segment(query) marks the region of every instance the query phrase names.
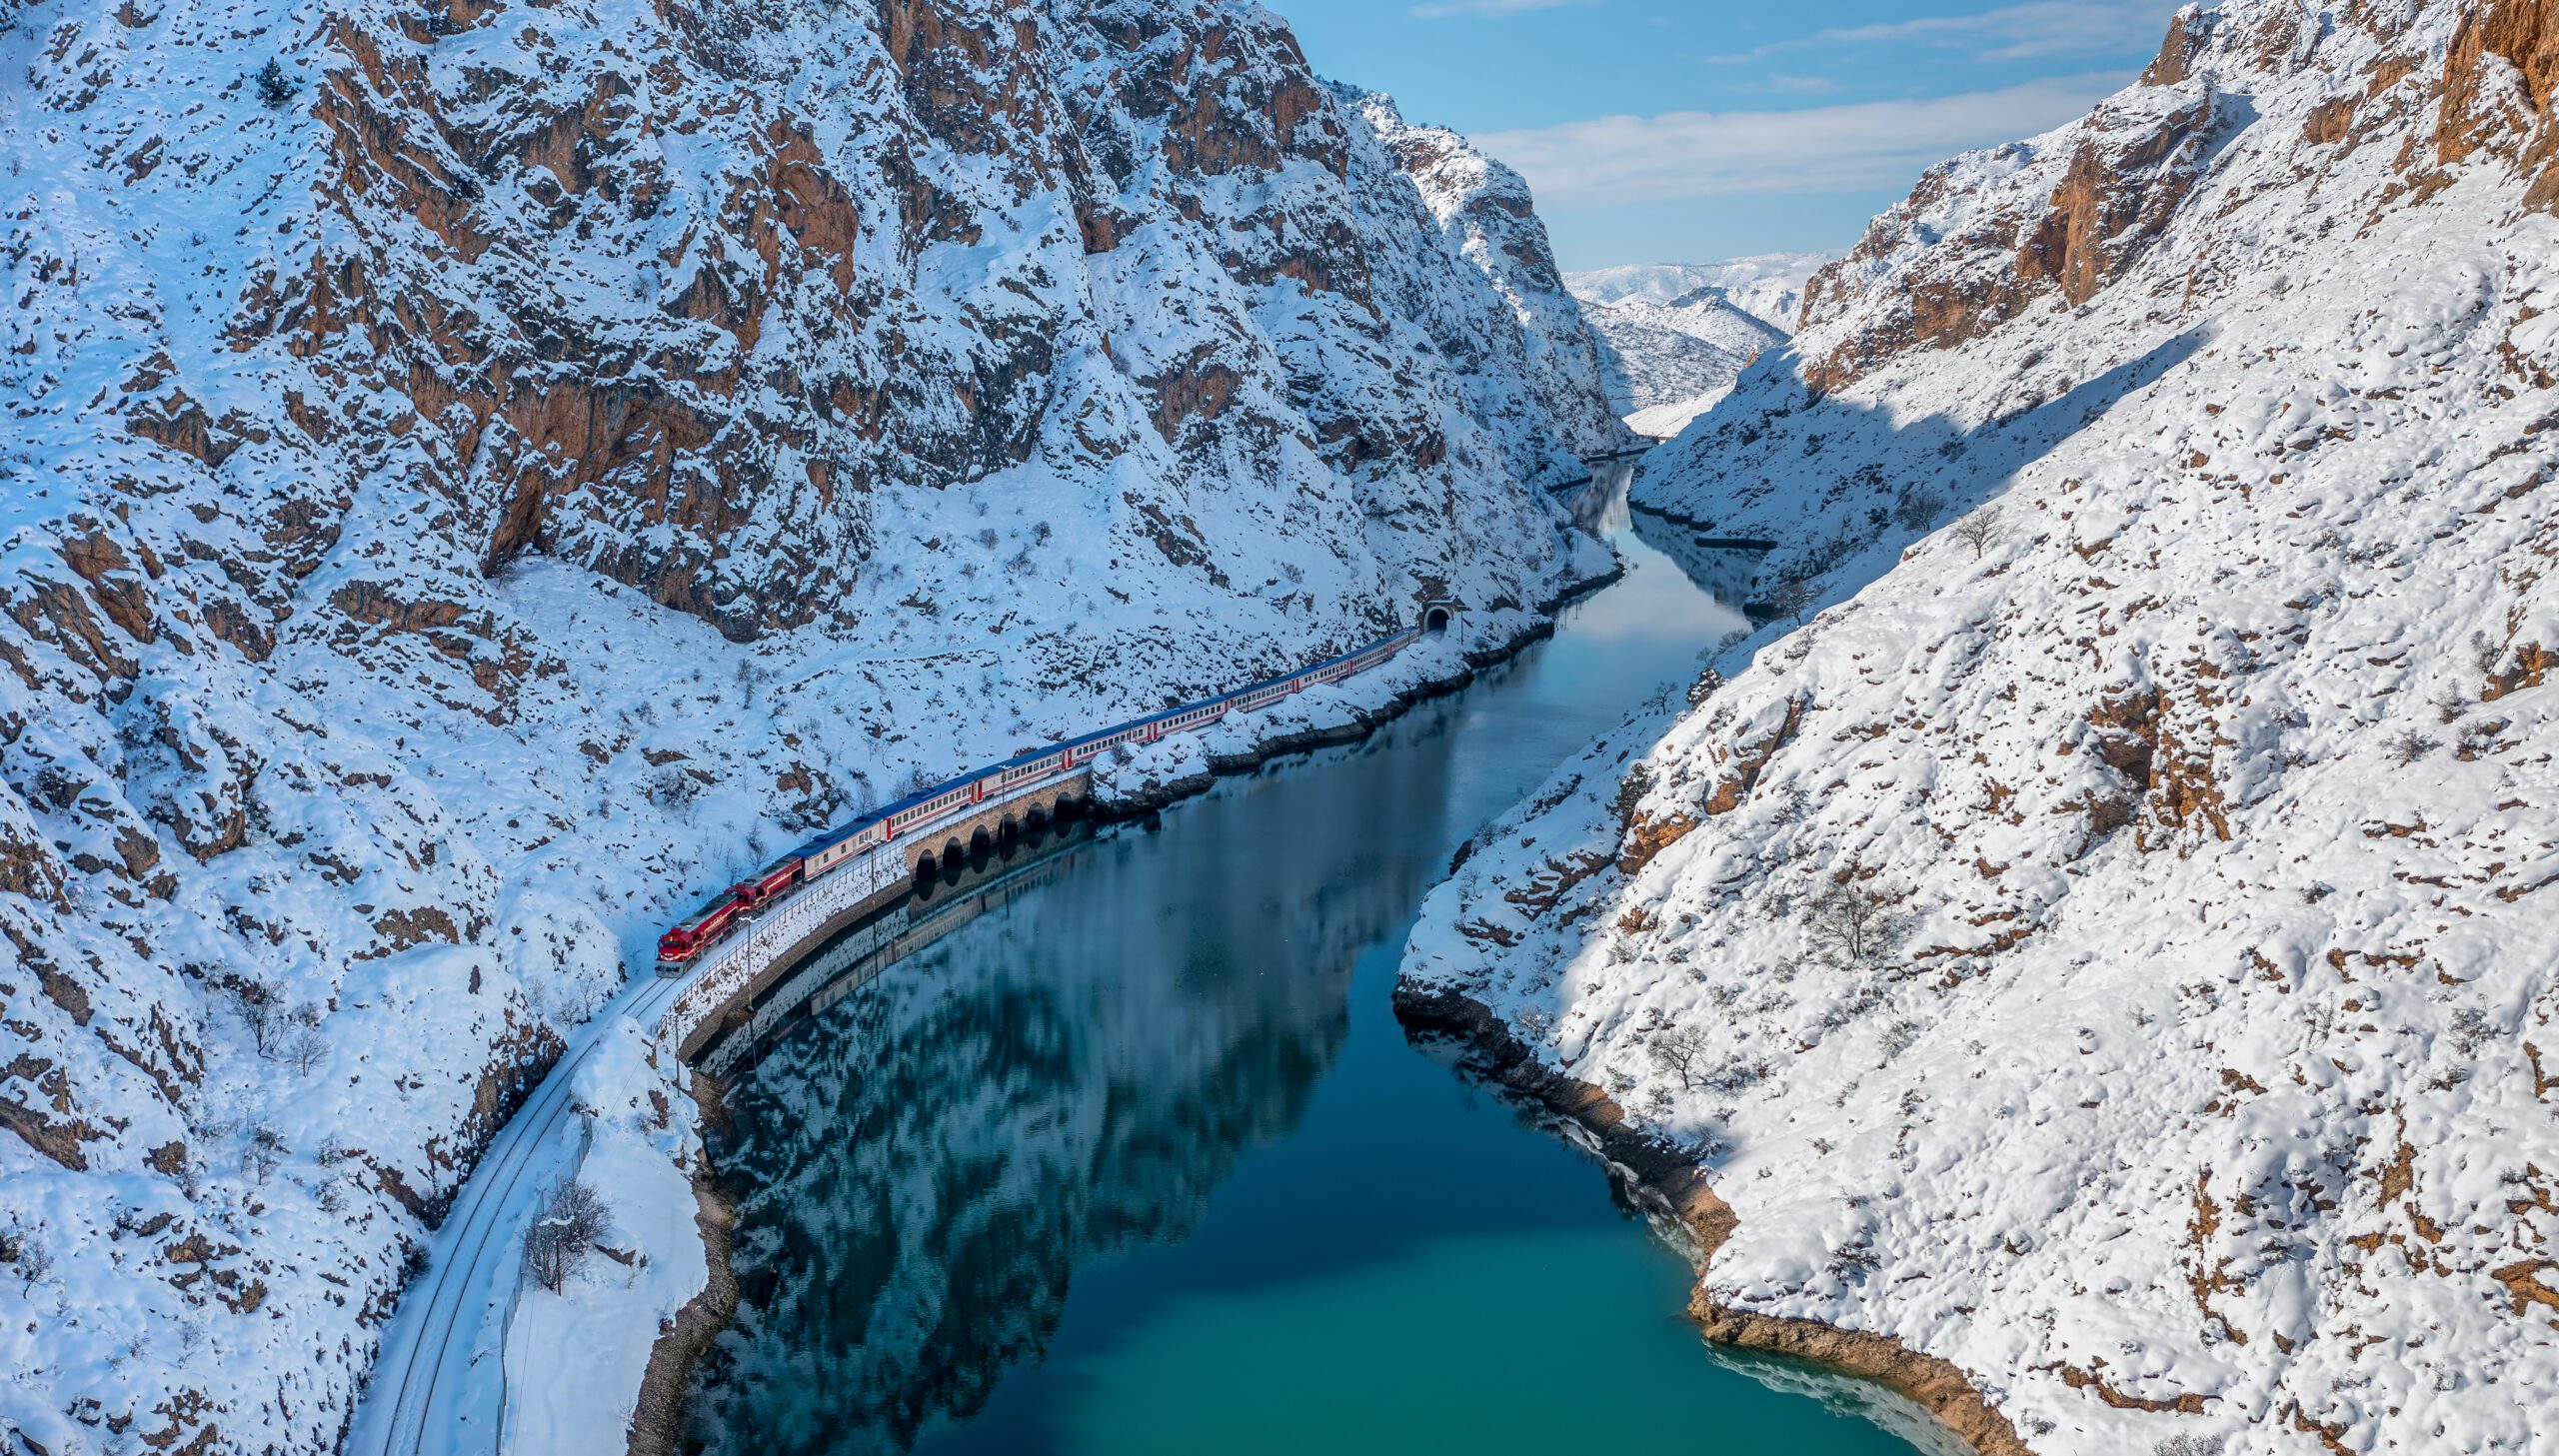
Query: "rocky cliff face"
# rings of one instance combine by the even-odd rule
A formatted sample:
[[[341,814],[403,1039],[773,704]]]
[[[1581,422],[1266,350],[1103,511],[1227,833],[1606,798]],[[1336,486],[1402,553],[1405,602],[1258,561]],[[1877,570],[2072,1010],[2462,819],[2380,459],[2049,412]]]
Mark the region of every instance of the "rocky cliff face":
[[[1450,131],[1405,122],[1389,97],[1339,86],[1335,94],[1400,170],[1411,178],[1447,246],[1489,281],[1511,318],[1487,318],[1482,336],[1439,340],[1441,349],[1463,358],[1480,351],[1494,356],[1479,376],[1524,382],[1533,400],[1541,401],[1560,439],[1584,457],[1609,454],[1634,444],[1631,434],[1610,415],[1602,349],[1582,321],[1576,302],[1564,288],[1523,178]]]
[[[62,0],[18,7],[0,51],[0,243],[13,307],[0,320],[0,1222],[18,1278],[0,1279],[0,1420],[57,1451],[121,1439],[195,1450],[331,1447],[414,1244],[526,1084],[643,950],[669,903],[907,779],[1376,634],[1423,594],[1461,594],[1491,634],[1599,563],[1530,487],[1574,472],[1606,409],[1569,364],[1588,355],[1520,203],[1496,269],[1479,260],[1361,110],[1334,97],[1267,11],[1205,0],[1036,5],[904,0],[848,7],[451,3],[368,11]]]
[[[1717,1329],[1840,1327],[1960,1367],[1998,1417],[1974,1434],[2044,1452],[2125,1453],[2188,1434],[2250,1456],[2354,1451],[2507,1452],[2545,1445],[2559,1233],[2553,1209],[2559,787],[2555,773],[2559,434],[2559,221],[2550,216],[2551,5],[2234,1],[2179,16],[2147,77],[2069,128],[1940,166],[1814,286],[1793,351],[1762,361],[1707,421],[1649,457],[1635,497],[1726,534],[1779,540],[1757,577],[1776,624],[1724,652],[1691,711],[1659,713],[1607,738],[1501,825],[1430,902],[1405,964],[1411,989],[1488,1004],[1549,1068],[1603,1088],[1642,1130],[1685,1149],[1734,1210],[1699,1297]]]

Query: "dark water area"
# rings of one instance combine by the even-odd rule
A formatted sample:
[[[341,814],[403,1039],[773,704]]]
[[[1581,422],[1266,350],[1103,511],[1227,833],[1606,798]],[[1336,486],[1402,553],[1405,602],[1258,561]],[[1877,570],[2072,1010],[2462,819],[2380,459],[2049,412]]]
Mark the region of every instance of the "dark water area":
[[[696,1371],[685,1448],[725,1456],[1146,1456],[1150,1453],[1542,1452],[1573,1442],[1701,1452],[1908,1453],[1918,1448],[1852,1412],[1893,1409],[1860,1386],[1798,1369],[1711,1355],[1683,1315],[1689,1266],[1619,1204],[1600,1165],[1404,1039],[1387,1003],[1404,935],[1455,846],[1638,701],[1684,685],[1740,617],[1638,537],[1622,506],[1628,464],[1614,464],[1576,507],[1627,556],[1627,577],[1567,611],[1554,638],[1359,744],[1269,766],[1134,826],[1037,854],[914,915],[920,929],[850,971],[742,1057],[714,1155],[739,1210],[740,1318]]]

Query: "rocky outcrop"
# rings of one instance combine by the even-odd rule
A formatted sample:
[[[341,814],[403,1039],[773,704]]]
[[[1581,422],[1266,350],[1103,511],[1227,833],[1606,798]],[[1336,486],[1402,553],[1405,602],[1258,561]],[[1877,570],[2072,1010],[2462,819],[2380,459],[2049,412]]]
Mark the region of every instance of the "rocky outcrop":
[[[2507,158],[2533,179],[2524,201],[2527,207],[2559,211],[2559,118],[2553,115],[2554,90],[2559,90],[2559,9],[2545,0],[2486,0],[2467,15],[2446,56],[2434,149],[2439,162],[2457,165],[2483,149]]]
[[[1857,247],[1807,283],[1803,321],[1822,351],[1803,375],[1816,392],[1836,391],[1908,351],[1952,348],[1982,336],[2048,298],[2080,306],[2120,276],[2168,229],[2224,128],[2213,82],[2165,62],[2183,49],[2184,17],[2171,30],[2169,49],[2136,89],[2099,106],[2084,122],[1996,155],[1986,181],[1973,181],[1964,162],[1944,163],[1924,177],[1909,199],[1875,221]],[[1954,237],[1940,240],[1948,214],[1962,218]]]

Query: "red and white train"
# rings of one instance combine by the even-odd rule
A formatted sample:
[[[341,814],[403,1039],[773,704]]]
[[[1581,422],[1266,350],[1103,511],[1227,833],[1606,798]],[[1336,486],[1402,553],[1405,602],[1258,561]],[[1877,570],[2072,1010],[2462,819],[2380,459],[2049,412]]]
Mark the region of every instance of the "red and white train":
[[[1425,605],[1421,627],[1407,629],[1354,652],[1320,662],[1294,674],[1264,680],[1222,697],[1192,703],[1064,742],[1026,751],[977,771],[936,784],[816,836],[736,884],[716,894],[662,935],[657,955],[661,972],[671,974],[770,904],[872,848],[989,800],[1081,769],[1104,751],[1125,743],[1156,741],[1173,733],[1196,730],[1233,713],[1259,711],[1310,686],[1337,682],[1385,662],[1428,631],[1445,627],[1450,613],[1446,604]]]

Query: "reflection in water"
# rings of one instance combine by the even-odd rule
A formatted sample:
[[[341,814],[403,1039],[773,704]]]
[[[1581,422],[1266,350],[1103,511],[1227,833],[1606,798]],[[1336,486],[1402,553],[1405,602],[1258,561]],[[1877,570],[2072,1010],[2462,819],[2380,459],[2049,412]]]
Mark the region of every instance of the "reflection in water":
[[[1628,489],[1636,468],[1635,458],[1594,461],[1589,482],[1566,499],[1567,509],[1577,524],[1595,534],[1606,536],[1625,531],[1629,527]]]
[[[1404,933],[1455,846],[1640,698],[1691,679],[1699,652],[1742,623],[1624,529],[1625,463],[1614,463],[1592,508],[1630,564],[1624,581],[1568,610],[1555,638],[1358,744],[1225,781],[1144,831],[1123,827],[1073,849],[1064,872],[991,882],[963,915],[922,907],[931,935],[839,947],[815,988],[777,987],[749,1038],[715,1155],[739,1211],[740,1319],[695,1373],[687,1447],[723,1456],[1113,1455],[1531,1448],[1603,1440],[1756,1453],[1782,1441],[1841,1456],[1908,1456],[1903,1442],[1713,1365],[1681,1319],[1685,1267],[1616,1209],[1594,1164],[1408,1046],[1386,1004]],[[1554,1373],[1558,1339],[1580,1367],[1609,1373],[1605,1406]]]
[[[1724,602],[1738,604],[1753,599],[1752,586],[1765,552],[1703,545],[1713,534],[1674,522],[1668,518],[1639,509],[1629,512],[1632,528],[1646,544],[1670,559],[1697,587]]]
[[[1437,704],[1387,745],[1339,754],[1321,773],[1327,794],[1273,792],[1270,780],[1236,781],[1170,815],[1159,834],[1114,836],[1079,853],[1072,877],[962,927],[771,1044],[728,1103],[735,1130],[720,1151],[724,1177],[741,1187],[741,1321],[706,1364],[701,1436],[716,1449],[793,1453],[902,1452],[929,1420],[974,1412],[1006,1365],[1038,1355],[1056,1325],[1073,1268],[1098,1253],[1186,1236],[1240,1151],[1284,1132],[1344,1038],[1350,965],[1358,948],[1400,927],[1425,888],[1426,860],[1380,849],[1376,824],[1437,825],[1445,816],[1451,704]],[[1167,861],[1183,865],[1185,894],[1164,894]]]

